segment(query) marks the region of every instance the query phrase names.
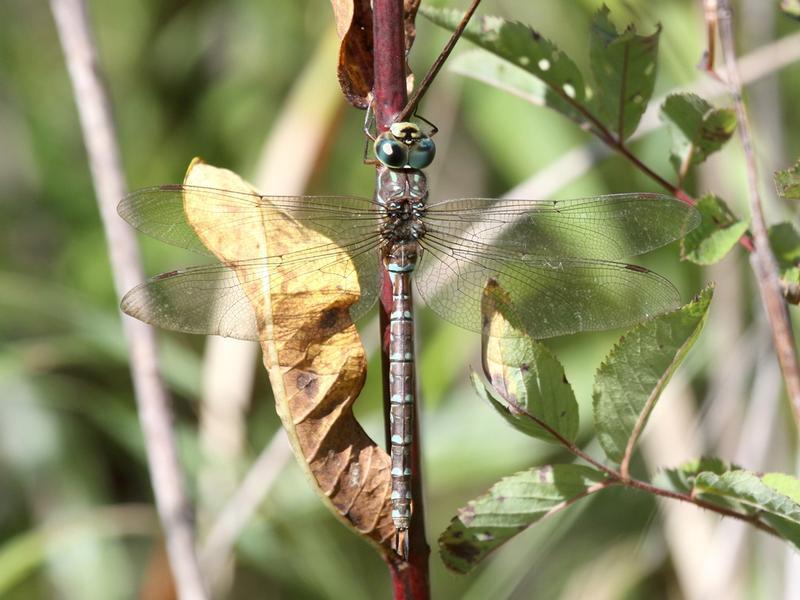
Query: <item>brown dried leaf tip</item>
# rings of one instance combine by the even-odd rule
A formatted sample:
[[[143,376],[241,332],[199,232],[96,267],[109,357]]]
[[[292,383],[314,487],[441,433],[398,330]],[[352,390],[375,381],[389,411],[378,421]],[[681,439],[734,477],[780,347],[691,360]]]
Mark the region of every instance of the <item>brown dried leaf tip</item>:
[[[364,109],[368,106],[369,96],[372,91],[374,80],[373,15],[370,0],[331,0],[338,35],[341,41],[337,74],[342,92],[349,103],[355,107]],[[408,54],[416,36],[415,19],[421,0],[404,0],[404,26],[406,55]]]

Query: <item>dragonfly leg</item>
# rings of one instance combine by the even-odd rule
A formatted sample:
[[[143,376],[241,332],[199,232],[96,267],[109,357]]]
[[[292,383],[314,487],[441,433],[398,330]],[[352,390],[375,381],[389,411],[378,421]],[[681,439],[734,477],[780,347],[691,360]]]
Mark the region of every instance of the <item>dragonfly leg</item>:
[[[376,136],[372,134],[372,131],[375,126],[375,117],[374,112],[372,106],[372,98],[370,97],[368,105],[366,111],[365,120],[363,130],[365,134],[368,139],[374,142],[376,138]]]
[[[363,129],[366,137],[363,154],[363,163],[369,165],[376,165],[381,164],[379,160],[369,157],[370,142],[374,142],[376,138],[372,133],[372,130],[375,126],[375,119],[374,112],[372,108],[372,99],[370,97],[366,113],[364,125]]]

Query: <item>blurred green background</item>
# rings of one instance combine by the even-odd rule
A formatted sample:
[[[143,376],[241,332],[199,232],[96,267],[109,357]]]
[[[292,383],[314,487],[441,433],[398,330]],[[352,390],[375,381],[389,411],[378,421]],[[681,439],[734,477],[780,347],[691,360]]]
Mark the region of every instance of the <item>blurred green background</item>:
[[[155,513],[104,240],[71,90],[47,3],[5,0],[0,5],[0,598],[171,598],[165,555]],[[330,4],[322,0],[185,0],[94,2],[89,4],[105,76],[111,91],[129,188],[179,181],[193,156],[234,170],[272,192],[286,184],[263,163],[299,155],[308,193],[371,194],[373,171],[361,164],[363,113],[344,104],[335,81],[336,46]],[[480,339],[420,310],[419,375],[433,594],[437,598],[787,598],[800,596],[800,565],[789,549],[738,524],[620,490],[607,491],[533,527],[467,577],[447,573],[435,553],[435,540],[459,507],[505,474],[533,465],[570,460],[561,451],[518,434],[477,399],[467,383],[468,367],[479,364]],[[719,455],[753,469],[795,472],[796,439],[746,255],[737,249],[720,264],[704,270],[679,262],[677,244],[639,260],[672,279],[686,300],[709,279],[718,284],[709,325],[655,411],[635,469],[643,475],[702,454]],[[605,158],[591,138],[560,116],[444,70],[419,111],[440,127],[437,159],[430,171],[432,197],[498,196],[528,181],[532,195],[554,198],[627,191],[662,191],[620,158]],[[217,592],[225,598],[389,598],[389,574],[375,553],[325,512],[290,456],[276,451],[277,479],[242,535]],[[263,368],[238,378],[200,338],[161,332],[163,371],[173,394],[176,428],[202,535],[248,466],[277,431],[278,421]],[[800,66],[775,69],[775,52],[758,55],[748,89],[770,223],[795,217],[774,198],[769,175],[800,156]],[[646,33],[661,22],[663,29],[656,97],[709,79],[695,69],[706,43],[700,0],[608,1],[618,27],[633,21]],[[595,0],[485,1],[481,11],[529,22],[587,69],[589,20],[602,3]],[[620,331],[552,341],[582,404],[583,442],[597,452],[590,435],[592,374]],[[736,19],[739,49],[744,55],[797,32],[799,24],[779,14],[776,1],[740,0]],[[736,140],[694,174],[686,185],[692,193],[715,190],[742,216],[747,214],[741,150]],[[382,440],[376,319],[367,318],[363,337],[370,352],[369,380],[356,411],[374,438]],[[668,161],[668,136],[655,119],[655,129],[632,144],[636,154],[665,177],[673,177]],[[142,238],[146,272],[151,274],[197,263],[197,257]],[[448,36],[420,17],[411,64],[420,77]],[[245,401],[233,406],[209,400],[220,387]],[[711,85],[710,101],[728,106],[722,87]],[[280,122],[290,122],[291,136],[276,131]],[[254,352],[230,355],[255,364]],[[595,162],[587,171],[580,166],[580,156]],[[572,150],[576,160],[555,163]]]

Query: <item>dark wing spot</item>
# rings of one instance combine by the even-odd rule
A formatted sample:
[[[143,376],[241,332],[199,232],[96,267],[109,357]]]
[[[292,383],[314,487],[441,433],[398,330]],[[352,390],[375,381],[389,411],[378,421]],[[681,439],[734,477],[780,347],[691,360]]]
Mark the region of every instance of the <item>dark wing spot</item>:
[[[183,190],[183,186],[179,184],[164,184],[159,186],[159,189],[165,191],[181,191]]]
[[[638,266],[640,265],[629,264],[625,264],[625,268],[632,271],[642,273],[648,273],[651,271],[650,270],[644,267]]]

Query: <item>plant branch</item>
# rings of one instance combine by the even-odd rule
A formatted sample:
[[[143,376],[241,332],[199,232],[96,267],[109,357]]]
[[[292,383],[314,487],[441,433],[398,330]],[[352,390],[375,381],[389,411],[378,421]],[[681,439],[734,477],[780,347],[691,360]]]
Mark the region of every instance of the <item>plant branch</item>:
[[[472,0],[472,3],[462,18],[458,26],[454,31],[443,49],[429,69],[419,86],[417,86],[412,95],[397,118],[400,121],[406,121],[415,111],[419,102],[424,95],[430,85],[438,74],[473,15],[482,0]]]
[[[373,105],[377,131],[387,130],[406,105],[406,58],[403,0],[373,0],[373,24],[374,74]],[[428,563],[430,548],[425,538],[424,499],[422,480],[421,442],[418,407],[416,402],[412,404],[411,485],[413,508],[408,536],[409,556],[404,559],[395,553],[387,553],[385,557],[391,572],[393,592],[396,600],[423,600],[429,598],[430,594]],[[381,334],[384,417],[387,432],[386,441],[389,446],[389,417],[391,413],[389,386],[389,359],[390,315],[392,304],[392,286],[385,268],[383,272],[379,308],[380,329]],[[410,383],[416,387],[416,380]]]
[[[98,57],[85,4],[82,0],[51,0],[50,4],[71,80],[108,247],[115,287],[118,298],[144,279],[135,234],[116,213],[116,205],[126,191],[118,144],[112,118],[110,101],[101,79]],[[123,314],[122,322],[130,354],[131,372],[156,503],[164,533],[172,571],[179,598],[186,600],[207,598],[196,556],[192,508],[185,488],[184,479],[173,434],[169,397],[159,373],[155,335],[151,327]]]
[[[767,533],[779,537],[778,533],[771,527],[759,520],[757,514],[751,515],[741,513],[734,510],[705,501],[688,494],[665,489],[640,480],[634,479],[627,474],[607,466],[593,458],[541,419],[531,413],[525,408],[513,401],[503,396],[504,400],[513,408],[515,412],[529,419],[545,430],[552,436],[567,450],[575,456],[585,461],[604,473],[609,477],[608,485],[617,485],[650,493],[656,495],[693,504],[699,507],[739,520],[746,522]]]
[[[550,90],[581,114],[590,123],[586,129],[592,133],[607,146],[624,157],[638,169],[682,202],[692,205],[696,205],[698,201],[678,185],[674,185],[659,175],[632,153],[624,143],[621,131],[619,136],[615,136],[589,108],[576,100],[557,87],[547,83]],[[753,244],[749,234],[745,233],[738,241],[749,252],[753,252]]]
[[[745,157],[755,250],[750,258],[768,317],[775,347],[794,414],[796,425],[800,429],[800,367],[787,305],[782,293],[777,263],[770,247],[767,228],[763,212],[758,180],[757,165],[748,116],[742,95],[742,85],[739,74],[734,43],[731,8],[729,0],[718,0],[718,24],[721,46],[721,52],[726,68],[726,80],[735,106],[739,132]]]

